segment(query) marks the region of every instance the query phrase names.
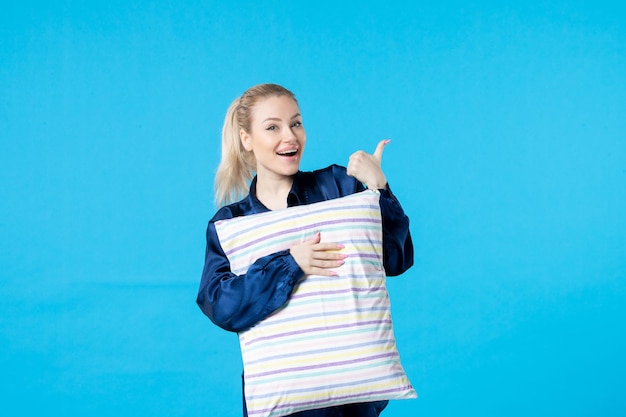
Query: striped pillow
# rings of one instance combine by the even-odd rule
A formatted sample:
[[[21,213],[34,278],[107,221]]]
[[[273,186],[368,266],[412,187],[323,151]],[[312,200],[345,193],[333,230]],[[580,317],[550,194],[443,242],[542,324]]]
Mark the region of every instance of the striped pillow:
[[[348,255],[344,264],[336,269],[336,277],[309,275],[300,280],[287,304],[269,317],[239,335],[244,368],[245,393],[248,415],[252,417],[280,417],[299,411],[352,403],[391,399],[415,398],[416,394],[406,376],[399,359],[392,327],[389,301],[382,262],[382,226],[378,192],[368,190],[338,199],[215,222],[218,236],[235,274],[243,274],[257,258],[289,248],[310,238],[317,232],[321,232],[322,241],[340,243],[346,246],[341,252]]]

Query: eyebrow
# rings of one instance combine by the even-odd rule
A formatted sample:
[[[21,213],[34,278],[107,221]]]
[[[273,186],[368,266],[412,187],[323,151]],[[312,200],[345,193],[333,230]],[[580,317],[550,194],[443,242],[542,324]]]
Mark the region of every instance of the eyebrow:
[[[261,122],[264,123],[268,121],[281,121],[281,119],[280,118],[272,117],[268,117]],[[301,115],[302,114],[298,113],[296,114],[289,119],[292,120],[301,116]]]

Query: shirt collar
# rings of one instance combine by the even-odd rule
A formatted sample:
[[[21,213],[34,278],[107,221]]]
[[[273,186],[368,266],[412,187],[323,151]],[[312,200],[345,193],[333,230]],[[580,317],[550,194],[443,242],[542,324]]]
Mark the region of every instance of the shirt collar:
[[[301,182],[302,175],[300,170],[294,176],[292,187],[287,197],[287,206],[289,207],[303,204],[305,197],[304,195],[305,191]],[[251,183],[248,198],[250,205],[253,209],[254,213],[258,213],[270,211],[256,196],[256,189],[257,177],[255,176]]]
[[[290,207],[305,204],[304,200],[306,191],[303,186],[301,179],[302,179],[301,171],[298,171],[294,177],[291,189],[287,197],[287,206]]]

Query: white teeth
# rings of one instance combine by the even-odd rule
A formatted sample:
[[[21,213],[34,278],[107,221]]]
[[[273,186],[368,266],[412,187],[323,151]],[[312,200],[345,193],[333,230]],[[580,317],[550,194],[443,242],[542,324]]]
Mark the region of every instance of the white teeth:
[[[290,150],[286,151],[278,152],[279,155],[284,156],[292,156],[296,154],[297,152],[297,150]]]

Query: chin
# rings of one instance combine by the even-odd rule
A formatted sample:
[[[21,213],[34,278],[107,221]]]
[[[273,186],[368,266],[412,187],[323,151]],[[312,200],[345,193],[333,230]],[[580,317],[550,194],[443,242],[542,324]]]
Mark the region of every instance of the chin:
[[[299,169],[299,167],[297,167],[291,170],[288,170],[285,174],[285,175],[290,176],[292,176],[298,173]]]

